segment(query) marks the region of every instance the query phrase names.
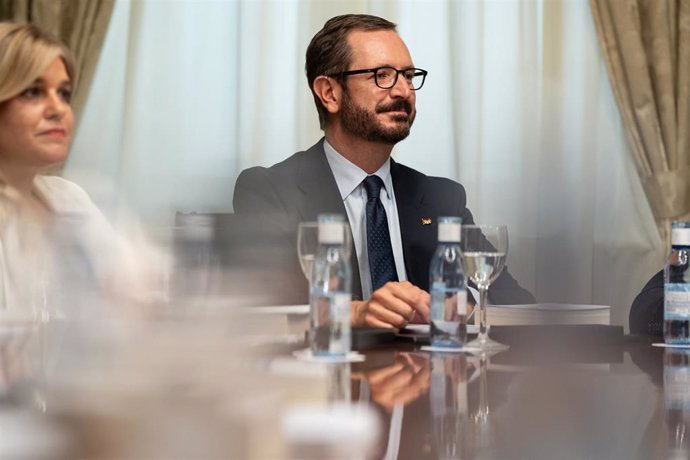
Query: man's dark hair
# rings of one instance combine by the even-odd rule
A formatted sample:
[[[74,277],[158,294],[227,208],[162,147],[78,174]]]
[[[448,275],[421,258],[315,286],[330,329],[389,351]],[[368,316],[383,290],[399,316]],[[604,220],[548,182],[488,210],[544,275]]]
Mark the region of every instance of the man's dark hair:
[[[330,18],[312,39],[307,49],[305,69],[309,86],[314,98],[319,117],[320,127],[324,130],[327,113],[320,100],[314,91],[313,84],[316,78],[321,75],[331,75],[348,70],[352,55],[352,51],[347,41],[348,33],[354,30],[365,30],[369,31],[382,30],[396,30],[396,24],[376,16],[361,14],[348,14]]]

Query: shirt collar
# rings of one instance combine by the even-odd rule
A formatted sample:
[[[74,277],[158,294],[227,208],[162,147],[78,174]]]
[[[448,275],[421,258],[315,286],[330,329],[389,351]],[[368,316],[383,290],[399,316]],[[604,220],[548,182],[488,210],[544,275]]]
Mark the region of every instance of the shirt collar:
[[[351,162],[334,149],[327,140],[324,140],[324,149],[328,163],[333,173],[342,199],[344,200],[357,189],[357,188],[368,175],[366,172]],[[390,197],[392,188],[392,181],[390,171],[390,157],[384,163],[374,174],[378,176],[383,180],[386,191],[386,196]]]

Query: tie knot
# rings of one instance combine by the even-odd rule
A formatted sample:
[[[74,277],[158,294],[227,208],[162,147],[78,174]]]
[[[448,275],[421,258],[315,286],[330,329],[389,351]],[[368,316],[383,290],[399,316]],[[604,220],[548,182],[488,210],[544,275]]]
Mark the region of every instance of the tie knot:
[[[368,199],[375,199],[379,198],[381,189],[384,185],[382,179],[378,176],[374,175],[370,175],[365,178],[363,182],[367,195]]]

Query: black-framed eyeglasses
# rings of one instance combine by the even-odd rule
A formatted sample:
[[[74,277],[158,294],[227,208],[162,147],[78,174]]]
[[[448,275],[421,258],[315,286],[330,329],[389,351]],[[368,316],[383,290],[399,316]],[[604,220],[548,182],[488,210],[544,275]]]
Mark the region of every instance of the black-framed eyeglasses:
[[[428,73],[426,70],[415,68],[397,69],[389,66],[384,66],[368,69],[363,69],[346,71],[334,74],[329,76],[342,78],[353,75],[369,73],[373,73],[375,83],[379,88],[386,89],[392,88],[396,85],[399,75],[403,75],[410,88],[415,91],[421,89]]]

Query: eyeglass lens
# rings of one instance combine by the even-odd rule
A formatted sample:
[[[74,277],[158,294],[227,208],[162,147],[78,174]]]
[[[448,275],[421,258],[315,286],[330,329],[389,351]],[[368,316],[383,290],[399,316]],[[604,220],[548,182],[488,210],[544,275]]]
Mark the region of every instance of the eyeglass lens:
[[[380,67],[375,74],[375,81],[378,86],[384,89],[390,89],[395,85],[400,73],[411,88],[415,90],[420,88],[424,81],[424,74],[418,70],[413,68],[400,71],[391,67]]]

